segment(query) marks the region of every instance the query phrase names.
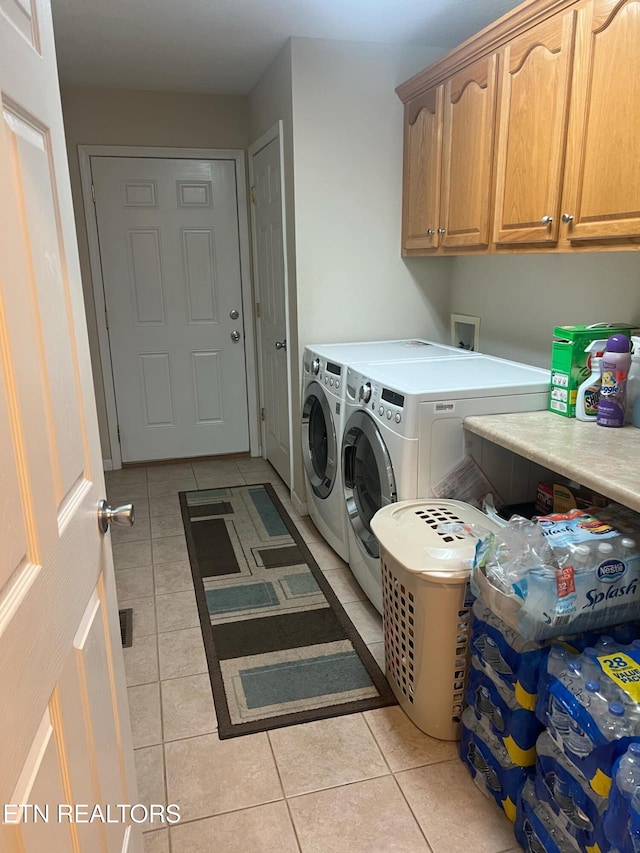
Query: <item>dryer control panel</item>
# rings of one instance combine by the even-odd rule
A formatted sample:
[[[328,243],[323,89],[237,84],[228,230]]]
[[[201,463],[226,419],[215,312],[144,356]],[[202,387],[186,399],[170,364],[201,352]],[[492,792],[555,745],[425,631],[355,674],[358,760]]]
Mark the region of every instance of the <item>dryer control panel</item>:
[[[409,436],[414,425],[414,417],[415,401],[410,397],[393,388],[386,386],[350,368],[347,372],[346,397],[349,404],[365,408],[374,416],[376,421],[383,423],[399,434]]]

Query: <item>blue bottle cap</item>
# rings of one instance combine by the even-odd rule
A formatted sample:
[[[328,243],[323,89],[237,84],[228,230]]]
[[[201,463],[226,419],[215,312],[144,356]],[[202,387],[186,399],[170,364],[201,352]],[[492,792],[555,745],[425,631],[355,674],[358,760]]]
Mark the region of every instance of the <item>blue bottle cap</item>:
[[[609,706],[610,713],[616,716],[620,717],[624,716],[625,710],[623,705],[616,702],[612,702]]]
[[[600,688],[599,682],[592,680],[588,680],[585,685],[586,689],[592,692],[599,692]]]
[[[599,640],[599,644],[603,644],[607,645],[615,643],[615,639],[609,635],[602,635]]]
[[[628,752],[631,752],[634,756],[639,757],[640,757],[640,743],[633,743],[628,747]]]
[[[572,670],[572,671],[576,673],[580,673],[582,668],[580,663],[576,661],[570,661],[568,665],[568,668]]]

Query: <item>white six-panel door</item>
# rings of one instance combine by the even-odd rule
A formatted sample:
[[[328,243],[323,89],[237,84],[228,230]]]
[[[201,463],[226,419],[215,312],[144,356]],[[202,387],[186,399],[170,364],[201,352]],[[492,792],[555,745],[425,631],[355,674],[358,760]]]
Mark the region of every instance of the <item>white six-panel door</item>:
[[[282,179],[280,163],[280,141],[277,136],[252,155],[253,209],[253,224],[256,298],[260,306],[260,315],[258,320],[261,403],[263,410],[263,444],[264,454],[285,482],[290,485],[290,460],[288,360],[286,350],[275,345],[286,341],[286,303],[282,205]]]
[[[59,805],[136,803],[136,791],[110,544],[98,530],[96,510],[104,489],[58,85],[50,10],[46,0],[0,0],[0,535],[0,850],[24,853],[141,850],[138,833],[130,822],[79,824],[57,819]],[[49,806],[49,822],[34,821],[31,810],[4,807],[37,803],[43,811]]]
[[[235,161],[91,156],[91,164],[110,346],[123,462],[237,453],[249,450],[247,391]]]

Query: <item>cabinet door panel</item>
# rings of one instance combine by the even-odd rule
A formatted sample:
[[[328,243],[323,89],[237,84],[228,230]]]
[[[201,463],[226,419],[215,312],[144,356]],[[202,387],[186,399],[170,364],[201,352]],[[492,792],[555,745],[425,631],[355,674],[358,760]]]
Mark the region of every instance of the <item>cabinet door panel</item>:
[[[593,0],[580,13],[576,44],[575,78],[570,128],[564,210],[574,217],[568,228],[568,239],[615,239],[640,237],[640,82],[640,0]]]
[[[442,87],[438,87],[409,102],[405,107],[403,207],[403,251],[436,250],[438,243],[438,225],[440,198],[441,165]]]
[[[442,195],[440,225],[445,231],[441,244],[447,247],[486,247],[490,238],[490,215],[496,98],[496,80],[497,58],[495,54],[478,61],[446,82],[444,97],[443,153]]]
[[[501,244],[535,243],[540,244],[553,244],[558,240],[561,191],[566,144],[569,92],[571,80],[571,64],[575,26],[575,11],[554,17],[533,28],[503,48],[500,93],[494,240]]]

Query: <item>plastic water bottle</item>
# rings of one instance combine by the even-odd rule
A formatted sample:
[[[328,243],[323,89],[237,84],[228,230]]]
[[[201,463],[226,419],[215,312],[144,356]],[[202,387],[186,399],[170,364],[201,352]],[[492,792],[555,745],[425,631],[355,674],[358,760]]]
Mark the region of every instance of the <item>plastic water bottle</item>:
[[[609,653],[618,646],[614,638],[608,635],[602,635],[594,646],[599,655]],[[598,550],[604,545],[609,545],[609,547],[612,551],[612,546],[607,543],[600,543]]]
[[[619,559],[626,564],[631,558],[637,554],[637,548],[636,541],[630,537],[623,537],[619,543]]]
[[[600,542],[597,547],[597,561],[600,563],[613,558],[613,553],[614,549],[612,544],[608,542]]]
[[[586,647],[579,659],[582,666],[585,678],[598,681],[602,675],[602,670],[597,660],[599,652],[595,647]]]
[[[514,674],[511,668],[506,662],[502,656],[500,651],[494,640],[486,635],[484,645],[484,658],[486,663],[498,674],[510,675]]]
[[[589,736],[580,726],[576,720],[569,718],[569,731],[566,745],[573,754],[582,757],[589,755],[593,748],[593,742]]]
[[[555,734],[555,739],[561,746],[568,743],[570,728],[570,718],[564,708],[555,697],[551,696],[549,708],[549,720],[552,729]]]
[[[573,551],[574,569],[576,571],[580,571],[591,568],[592,560],[592,555],[590,546],[584,542],[574,547]]]
[[[506,725],[502,712],[500,708],[494,706],[493,713],[491,719],[493,726],[501,733],[505,731]]]
[[[585,707],[589,707],[589,712],[596,722],[603,718],[608,708],[608,703],[607,698],[601,690],[600,682],[594,680],[590,680],[585,683],[586,696]]]
[[[601,730],[609,742],[631,735],[631,726],[625,716],[625,709],[623,705],[617,702],[613,702],[609,704],[608,711],[604,718],[601,726]]]
[[[547,672],[552,675],[558,678],[562,672],[566,669],[567,663],[567,652],[563,645],[555,644],[550,647],[547,663]]]
[[[586,680],[582,671],[582,667],[580,662],[576,660],[570,660],[564,672],[560,675],[560,680],[575,697],[579,697],[583,694],[584,685]]]
[[[476,693],[475,708],[478,713],[482,716],[488,717],[490,719],[494,711],[494,705],[490,695],[489,689],[485,686],[480,686]]]
[[[591,831],[593,829],[593,825],[586,814],[576,805],[574,793],[571,786],[566,778],[556,775],[552,786],[553,796],[558,806],[571,823],[578,828]]]
[[[632,803],[637,794],[640,794],[640,744],[636,743],[630,745],[627,751],[620,760],[616,776],[616,781],[618,789],[623,793],[628,801]]]

